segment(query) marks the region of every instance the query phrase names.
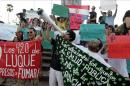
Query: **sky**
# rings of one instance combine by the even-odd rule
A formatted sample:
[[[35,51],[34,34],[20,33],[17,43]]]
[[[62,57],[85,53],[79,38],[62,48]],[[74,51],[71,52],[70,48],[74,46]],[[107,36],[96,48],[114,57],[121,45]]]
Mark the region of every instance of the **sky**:
[[[15,7],[13,7],[14,10],[10,13],[9,14],[9,21],[11,22],[15,22],[16,20],[16,13],[18,13],[22,11],[22,9],[26,9],[28,10],[32,8],[36,10],[38,9],[36,8],[43,8],[48,15],[52,14],[51,13],[51,10],[53,6],[53,4],[61,4],[61,1],[59,0],[0,0],[0,20],[1,20],[8,23],[8,11],[7,13],[6,8],[7,4],[11,4]],[[117,0],[118,8],[117,15],[115,19],[115,24],[121,25],[120,24],[122,23],[122,19],[124,15],[127,10],[130,10],[130,0]],[[100,9],[99,10],[100,4],[100,0],[82,0],[82,5],[90,5],[90,7],[92,6],[96,6],[96,11],[98,16],[97,17],[97,21],[99,16],[101,16]],[[114,13],[114,10],[113,11]]]

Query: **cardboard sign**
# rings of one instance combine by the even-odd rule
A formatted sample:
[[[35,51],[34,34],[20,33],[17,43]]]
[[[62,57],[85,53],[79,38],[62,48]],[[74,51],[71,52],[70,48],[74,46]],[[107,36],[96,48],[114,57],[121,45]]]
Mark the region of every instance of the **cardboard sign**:
[[[37,12],[38,11],[31,10],[27,10],[26,13],[26,18],[32,19],[33,18],[39,18],[39,16]]]
[[[70,29],[75,30],[79,30],[80,28],[80,24],[82,24],[84,20],[87,20],[88,18],[89,13],[89,9],[90,7],[86,5],[85,6],[77,5],[67,5],[68,9],[69,7],[70,18],[69,16],[70,22]]]
[[[116,0],[100,0],[100,6],[102,11],[105,11],[112,10],[116,9],[116,3],[117,5]]]
[[[68,17],[69,11],[70,10],[66,7],[62,5],[54,4],[53,6],[52,13],[53,15],[57,15],[61,17]]]
[[[125,36],[127,35],[123,36],[125,35],[121,35],[119,36],[109,36],[107,37],[108,47],[108,57],[111,58],[120,58],[125,59],[123,58],[129,59],[130,57],[130,42],[129,38],[130,40],[130,36]]]
[[[72,15],[71,13],[70,20],[70,29],[75,30],[79,30],[80,28],[80,26],[83,22],[82,15],[74,14]]]
[[[103,24],[82,24],[80,27],[80,39],[83,41],[88,41],[97,40],[99,37],[100,41],[101,39],[103,43],[106,43],[106,39],[105,30],[105,25]]]
[[[37,41],[20,42],[0,42],[0,77],[5,78],[9,78],[26,79],[33,79],[38,78],[40,70],[41,60],[41,44],[40,40],[35,40]]]
[[[116,86],[117,83],[124,84],[126,84],[123,86],[127,86],[126,83],[127,85],[125,78],[124,78],[120,75],[119,74],[114,72],[98,61],[89,55],[70,43],[70,42],[63,40],[63,38],[59,36],[58,36],[56,40],[57,48],[56,48],[60,58],[61,67],[64,81],[64,86],[107,86],[107,83],[112,82]],[[108,86],[112,86],[111,84]]]

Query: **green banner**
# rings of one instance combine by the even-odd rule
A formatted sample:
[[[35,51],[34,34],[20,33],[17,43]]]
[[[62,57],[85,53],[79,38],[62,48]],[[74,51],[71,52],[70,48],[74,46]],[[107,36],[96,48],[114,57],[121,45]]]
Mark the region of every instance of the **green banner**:
[[[58,35],[56,39],[57,43],[57,52],[59,53],[61,66],[64,82],[64,86],[102,86],[107,86],[110,81],[112,83],[108,85],[111,86],[118,86],[120,85],[116,85],[120,83],[121,86],[128,86],[126,82],[125,78],[124,78],[120,75],[119,74],[114,72],[109,68],[108,68],[92,57],[75,46],[70,43],[70,42],[63,40],[63,38],[59,36]]]
[[[68,17],[69,13],[69,9],[66,7],[62,5],[54,4],[53,6],[52,13],[53,15],[57,15],[61,17]]]
[[[100,38],[98,39],[102,40],[103,43],[106,43],[106,39],[105,30],[105,25],[103,24],[82,24],[80,27],[80,37],[81,41],[89,41],[94,40]]]

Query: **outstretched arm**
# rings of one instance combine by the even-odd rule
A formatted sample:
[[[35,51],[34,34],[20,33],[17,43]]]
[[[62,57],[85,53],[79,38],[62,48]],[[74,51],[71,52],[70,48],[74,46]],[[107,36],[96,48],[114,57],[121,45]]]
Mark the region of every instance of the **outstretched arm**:
[[[114,15],[112,16],[116,16],[117,12],[117,9],[118,5],[116,5],[116,9]]]

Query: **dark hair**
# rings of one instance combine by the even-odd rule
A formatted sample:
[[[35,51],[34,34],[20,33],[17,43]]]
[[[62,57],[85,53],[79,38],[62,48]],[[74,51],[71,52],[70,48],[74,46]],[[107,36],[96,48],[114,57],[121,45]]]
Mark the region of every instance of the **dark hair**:
[[[37,26],[40,26],[40,20],[37,18],[33,18],[32,23],[33,24],[34,24],[34,20],[37,19],[38,21],[37,22]]]
[[[107,29],[108,28],[111,28],[113,33],[114,31],[115,33],[115,30],[113,26],[112,25],[108,25]]]
[[[123,18],[123,22],[124,21],[126,17],[130,17],[130,10],[127,10]]]
[[[67,32],[70,36],[71,39],[68,41],[72,41],[71,42],[75,40],[76,35],[74,31],[71,30],[67,30]]]
[[[36,34],[36,31],[33,27],[29,28],[32,29]]]
[[[99,41],[100,41],[99,46],[99,51],[103,46],[103,44],[100,38],[96,39]]]
[[[98,52],[99,50],[99,45],[97,41],[89,41],[88,44],[88,49],[93,52]]]
[[[23,18],[22,19],[21,17],[20,22],[24,22],[27,23],[27,20]]]

